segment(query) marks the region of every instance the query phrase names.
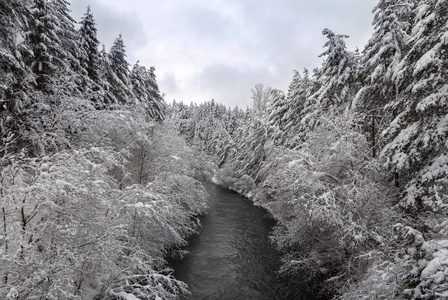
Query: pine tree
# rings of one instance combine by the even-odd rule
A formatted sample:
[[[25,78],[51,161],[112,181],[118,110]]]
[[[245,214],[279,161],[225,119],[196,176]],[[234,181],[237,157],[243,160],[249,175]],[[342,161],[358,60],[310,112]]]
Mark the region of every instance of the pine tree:
[[[285,96],[283,92],[277,90],[273,90],[272,102],[269,108],[269,121],[271,136],[276,144],[280,145],[285,143],[286,125],[287,127],[289,113],[292,108],[289,99]],[[297,71],[293,79],[293,83],[297,75],[300,77]]]
[[[374,9],[374,32],[363,53],[362,61],[363,65],[363,72],[366,79],[365,85],[359,95],[360,106],[364,106],[368,105],[371,109],[377,109],[386,103],[394,100],[397,94],[396,75],[396,71],[407,50],[407,41],[408,35],[411,25],[408,18],[410,14],[411,6],[408,0],[382,0]]]
[[[102,54],[103,60],[102,58],[103,87],[105,91],[104,103],[107,105],[120,104],[129,104],[133,102],[133,97],[129,82],[129,74],[128,63],[126,60],[126,54],[125,47],[121,33],[115,40],[107,56],[103,48]]]
[[[98,49],[100,43],[97,38],[97,31],[96,24],[93,17],[90,6],[88,6],[87,11],[81,21],[79,30],[80,44],[83,50],[83,54],[80,58],[81,65],[85,68],[90,79],[96,83],[100,83],[100,58],[99,47]]]
[[[66,92],[74,92],[79,88],[80,82],[79,77],[75,72],[79,71],[80,67],[78,59],[78,44],[76,38],[76,32],[74,28],[74,20],[69,15],[67,6],[68,2],[61,0],[54,1],[34,0],[31,10],[31,15],[29,43],[34,55],[27,60],[36,76],[36,88],[41,91],[47,94],[53,94],[57,91],[61,90],[63,85]]]
[[[33,85],[35,81],[34,75],[29,67],[26,63],[27,58],[32,57],[33,53],[27,42],[29,23],[31,19],[31,13],[29,9],[30,1],[11,1],[0,1],[0,137],[0,156],[8,152],[15,152],[27,148],[29,141],[26,135],[26,131],[29,127],[30,117],[30,109],[33,104],[32,97],[34,90]]]
[[[363,52],[361,78],[363,82],[363,86],[358,92],[353,102],[353,107],[360,113],[359,118],[364,125],[364,129],[368,134],[372,149],[372,156],[376,157],[379,149],[383,146],[384,142],[379,135],[385,128],[386,124],[390,121],[389,113],[383,109],[386,104],[397,100],[400,92],[399,86],[397,82],[398,71],[402,60],[408,50],[408,36],[411,26],[410,18],[412,10],[412,6],[409,0],[382,0],[374,9],[374,32]]]
[[[138,62],[134,65],[130,75],[130,82],[135,99],[144,107],[148,115],[152,119],[162,121],[165,117],[165,104],[162,96],[159,91],[154,72],[155,70],[153,66],[148,70],[143,66],[139,65]]]
[[[416,20],[409,38],[410,49],[401,62],[400,76],[397,80],[402,91],[396,101],[389,103],[386,107],[395,117],[383,134],[388,142],[382,153],[383,157],[387,159],[387,165],[390,169],[399,174],[404,185],[404,196],[401,201],[405,207],[434,209],[438,210],[448,203],[447,193],[448,189],[448,151],[446,141],[448,137],[447,99],[448,95],[448,77],[445,71],[448,66],[448,55],[446,51],[448,40],[446,36],[448,17],[448,6],[445,1],[427,0],[421,2],[415,9]]]
[[[115,40],[108,54],[109,59],[111,64],[111,67],[115,74],[122,82],[126,83],[128,80],[129,71],[128,68],[129,64],[126,60],[126,52],[124,43],[121,34],[115,39]]]
[[[315,96],[325,106],[338,105],[349,102],[357,90],[356,77],[359,65],[357,54],[346,50],[346,45],[344,39],[349,37],[348,35],[336,34],[332,31],[328,29],[324,29],[322,33],[329,39],[324,45],[327,49],[318,57],[326,57],[319,73],[318,79],[321,87],[317,92]]]

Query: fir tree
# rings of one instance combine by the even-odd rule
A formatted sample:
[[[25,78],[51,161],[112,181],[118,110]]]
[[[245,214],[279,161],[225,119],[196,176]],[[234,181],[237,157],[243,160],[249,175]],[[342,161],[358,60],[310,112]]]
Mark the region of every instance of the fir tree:
[[[78,59],[78,45],[76,39],[76,32],[74,28],[75,21],[68,14],[67,2],[63,0],[52,1],[38,0],[34,0],[31,10],[32,14],[31,16],[29,42],[34,55],[28,61],[36,77],[36,88],[41,91],[47,94],[53,94],[64,86],[64,90],[73,92],[79,89],[80,81],[79,76],[76,72],[80,72],[80,67]]]
[[[416,20],[409,38],[410,49],[401,62],[401,76],[397,79],[402,91],[395,101],[389,103],[386,107],[395,117],[389,126],[384,132],[384,136],[388,142],[384,148],[382,154],[387,160],[387,165],[390,169],[399,174],[404,184],[404,194],[401,202],[404,206],[420,209],[424,208],[439,210],[448,203],[447,193],[448,189],[448,152],[446,142],[448,138],[447,112],[448,108],[447,100],[448,96],[448,77],[445,71],[448,66],[448,56],[446,52],[447,40],[448,5],[443,1],[426,0],[421,2],[415,9]]]
[[[382,0],[374,9],[374,32],[365,48],[363,58],[362,56],[363,69],[366,79],[365,85],[361,91],[359,98],[361,107],[367,105],[372,109],[377,109],[386,103],[394,100],[398,92],[396,82],[396,71],[407,50],[407,39],[409,31],[411,25],[408,18],[410,13],[411,6],[408,0]]]
[[[318,57],[325,57],[321,70],[320,69],[318,79],[321,87],[317,92],[315,96],[324,106],[339,105],[343,103],[347,103],[356,92],[356,75],[359,67],[356,53],[351,52],[346,50],[346,45],[344,39],[349,37],[348,35],[336,34],[332,31],[328,29],[324,29],[322,33],[323,35],[327,36],[328,40],[324,45],[327,49]]]
[[[100,43],[97,38],[97,31],[96,24],[94,20],[91,10],[89,5],[87,11],[81,21],[79,31],[80,43],[83,50],[83,54],[80,58],[81,64],[86,70],[89,77],[92,80],[96,83],[100,83],[100,55],[98,47]]]
[[[148,70],[143,66],[139,65],[138,62],[133,66],[130,76],[130,82],[132,89],[134,95],[139,104],[143,105],[148,114],[151,119],[162,121],[165,117],[165,104],[163,98],[160,93],[156,80],[154,72],[155,69],[152,67]]]
[[[103,87],[105,91],[105,96],[104,101],[106,105],[121,104],[129,104],[133,102],[133,97],[129,82],[129,74],[128,63],[126,60],[126,54],[125,47],[121,33],[115,40],[107,56],[103,48],[102,54],[103,74]]]

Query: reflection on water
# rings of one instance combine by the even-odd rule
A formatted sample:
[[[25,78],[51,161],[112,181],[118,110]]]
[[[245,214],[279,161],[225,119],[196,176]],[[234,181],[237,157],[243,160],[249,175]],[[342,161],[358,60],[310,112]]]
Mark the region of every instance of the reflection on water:
[[[267,212],[261,208],[253,206],[251,202],[233,192],[214,185],[207,185],[207,190],[210,195],[208,214],[202,218],[202,227],[199,234],[190,239],[188,249],[189,253],[184,260],[175,262],[171,265],[175,271],[175,277],[187,283],[192,294],[184,299],[205,299],[210,300],[221,299],[226,300],[239,299],[269,300],[282,299],[313,299],[307,296],[293,295],[290,291],[287,280],[279,278],[276,272],[280,266],[280,256],[269,240],[269,234],[275,222],[267,216]]]

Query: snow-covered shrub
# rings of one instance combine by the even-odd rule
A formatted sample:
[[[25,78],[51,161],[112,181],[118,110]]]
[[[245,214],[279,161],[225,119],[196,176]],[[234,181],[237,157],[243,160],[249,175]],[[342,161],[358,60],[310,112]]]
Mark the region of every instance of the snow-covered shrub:
[[[20,299],[31,299],[45,295],[46,299],[80,298],[80,291],[83,284],[88,286],[97,281],[101,282],[103,275],[110,272],[121,251],[120,246],[116,241],[123,233],[123,229],[117,221],[119,193],[114,192],[115,184],[107,174],[107,165],[116,163],[113,153],[97,148],[60,152],[54,155],[35,159],[29,159],[11,165],[1,171],[3,208],[7,213],[4,217],[4,227],[2,232],[5,243],[0,256],[2,262],[1,275],[8,286],[16,287]]]
[[[185,238],[193,233],[198,224],[197,216],[206,210],[206,192],[200,183],[192,177],[196,173],[191,170],[201,158],[189,159],[194,155],[189,151],[183,151],[185,146],[181,138],[159,125],[156,136],[153,123],[148,124],[138,111],[124,109],[120,111],[86,112],[84,128],[77,132],[73,150],[58,151],[54,154],[32,158],[6,156],[9,161],[3,160],[0,178],[2,229],[0,233],[0,294],[19,299],[31,299],[44,297],[50,299],[105,299],[113,298],[174,299],[186,292],[185,284],[174,279],[165,265],[164,259],[170,249],[185,244]]]
[[[383,247],[392,234],[391,218],[394,213],[389,202],[387,185],[383,178],[379,164],[368,157],[368,143],[362,134],[358,132],[349,119],[331,115],[321,119],[320,124],[302,147],[294,150],[277,147],[263,165],[259,173],[260,177],[264,178],[263,189],[267,195],[255,200],[260,204],[268,208],[279,222],[273,237],[279,248],[287,252],[282,270],[286,274],[296,274],[300,282],[311,285],[326,282],[320,288],[332,290],[342,290],[345,282],[359,280],[373,260],[370,253],[379,247]]]
[[[361,280],[349,284],[342,295],[336,299],[346,300],[365,299],[442,299],[448,298],[448,239],[446,239],[447,221],[432,221],[430,225],[435,232],[425,237],[422,232],[410,226],[399,223],[394,225],[395,235],[392,246],[375,253],[375,260]]]
[[[343,291],[343,294],[334,298],[336,300],[371,300],[375,299],[382,300],[399,300],[404,299],[402,278],[406,271],[403,260],[397,257],[391,261],[383,255],[375,256],[376,258],[365,274],[358,281],[352,282],[347,284]]]
[[[448,297],[448,240],[445,234],[440,232],[431,238],[425,238],[421,232],[409,226],[405,226],[398,223],[395,227],[400,231],[407,243],[404,258],[407,269],[407,273],[404,277],[405,288],[404,293],[407,298],[414,299],[442,299]],[[433,227],[436,229],[446,230],[447,221]]]

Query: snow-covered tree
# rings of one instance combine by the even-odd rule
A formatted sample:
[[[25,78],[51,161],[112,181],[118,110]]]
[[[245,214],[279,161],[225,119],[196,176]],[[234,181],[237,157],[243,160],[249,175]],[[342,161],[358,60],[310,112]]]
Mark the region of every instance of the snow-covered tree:
[[[289,122],[290,111],[293,109],[291,103],[288,98],[286,98],[283,92],[274,90],[275,95],[273,97],[272,102],[269,107],[269,123],[271,127],[270,131],[274,131],[271,134],[276,144],[281,144],[285,143],[285,133],[287,125]],[[299,76],[298,74],[296,71],[296,75]]]
[[[372,156],[376,157],[384,142],[380,135],[391,118],[390,113],[383,109],[386,104],[396,100],[400,93],[400,88],[397,80],[398,78],[401,61],[408,51],[408,36],[410,31],[412,19],[412,1],[406,0],[382,0],[374,7],[374,31],[372,36],[365,47],[361,60],[362,68],[360,72],[360,80],[362,80],[362,86],[353,100],[352,105],[358,114],[359,121],[364,124],[364,130],[368,133],[372,149]]]
[[[323,47],[328,48],[319,57],[325,57],[322,67],[319,71],[318,80],[321,86],[315,96],[324,106],[339,105],[344,104],[351,100],[351,99],[357,91],[356,77],[359,66],[359,59],[357,53],[351,52],[346,50],[346,45],[344,39],[350,37],[347,35],[337,34],[328,29],[324,29],[322,33],[323,35],[327,36],[328,40]]]
[[[101,108],[103,105],[104,92],[102,88],[101,71],[101,57],[99,51],[99,42],[97,38],[97,31],[96,24],[89,5],[85,14],[80,23],[80,27],[78,30],[78,35],[80,47],[79,59],[81,67],[87,72],[82,78],[82,82],[83,94],[94,102],[96,107]]]
[[[443,1],[428,1],[420,1],[416,9],[416,18],[409,39],[410,49],[400,63],[398,83],[402,91],[396,100],[389,103],[386,108],[395,118],[382,134],[388,142],[382,152],[382,156],[387,160],[386,164],[392,170],[400,175],[404,190],[402,204],[407,207],[420,209],[424,208],[438,210],[444,207],[448,200],[447,195],[447,181],[448,173],[447,164],[448,150],[446,141],[448,137],[447,114],[448,79],[444,71],[447,66],[448,58],[445,49],[448,40],[446,36],[448,16],[447,11],[447,4]]]
[[[276,134],[274,139],[281,138],[281,144],[292,148],[300,145],[305,139],[307,133],[314,128],[318,120],[317,116],[321,113],[316,101],[313,95],[317,90],[318,84],[315,80],[309,77],[309,72],[305,69],[303,73],[303,77],[296,71],[294,75],[287,94],[286,99],[277,98],[281,102],[272,106],[269,118],[272,126],[278,127],[279,131],[277,135]],[[278,134],[282,137],[277,137]]]
[[[156,80],[155,73],[154,74],[155,69],[152,66],[149,70],[142,66],[137,63],[133,67],[130,76],[130,83],[132,87],[133,94],[137,102],[145,108],[147,112],[149,117],[154,120],[163,120],[165,117],[165,104],[162,96],[159,90]]]
[[[407,40],[409,32],[411,26],[409,18],[411,11],[411,3],[407,0],[381,0],[374,9],[374,32],[363,52],[362,60],[363,66],[363,72],[366,76],[365,83],[357,98],[361,107],[367,105],[372,109],[377,109],[382,107],[386,103],[394,100],[398,93],[396,81],[396,71],[407,50]]]
[[[272,99],[271,98],[271,92],[272,88],[270,87],[266,87],[265,88],[263,84],[258,84],[253,88],[251,89],[252,93],[251,99],[253,100],[252,106],[253,112],[256,116],[261,117],[267,117],[267,110],[269,106]]]
[[[129,65],[126,59],[126,52],[121,33],[115,40],[109,52],[106,56],[103,49],[103,76],[105,95],[104,101],[106,105],[119,104],[129,104],[133,102],[133,97],[129,82]]]
[[[30,95],[33,89],[34,76],[29,68],[24,61],[24,56],[31,55],[31,51],[26,42],[27,33],[26,29],[29,19],[30,14],[26,1],[2,1],[0,4],[0,109],[0,136],[3,137],[0,141],[0,148],[4,148],[8,142],[9,147],[13,147],[8,138],[14,136],[15,148],[20,149],[24,142],[21,134],[26,126],[26,112],[30,102]]]
[[[84,55],[80,57],[81,64],[86,70],[90,79],[91,79],[97,84],[100,80],[100,62],[99,45],[100,43],[97,38],[97,30],[95,21],[92,14],[90,6],[88,6],[87,11],[82,19],[80,23],[80,28],[78,29],[80,40],[80,44],[84,51],[83,53]]]
[[[32,12],[29,28],[30,32],[28,41],[33,52],[33,56],[28,58],[28,63],[36,76],[36,88],[41,91],[48,94],[52,94],[59,90],[64,86],[64,90],[68,92],[76,92],[80,83],[78,76],[75,72],[79,71],[80,66],[77,57],[77,53],[78,49],[77,36],[74,26],[75,21],[69,16],[68,7],[68,2],[61,0],[54,1],[34,0],[30,11]]]

